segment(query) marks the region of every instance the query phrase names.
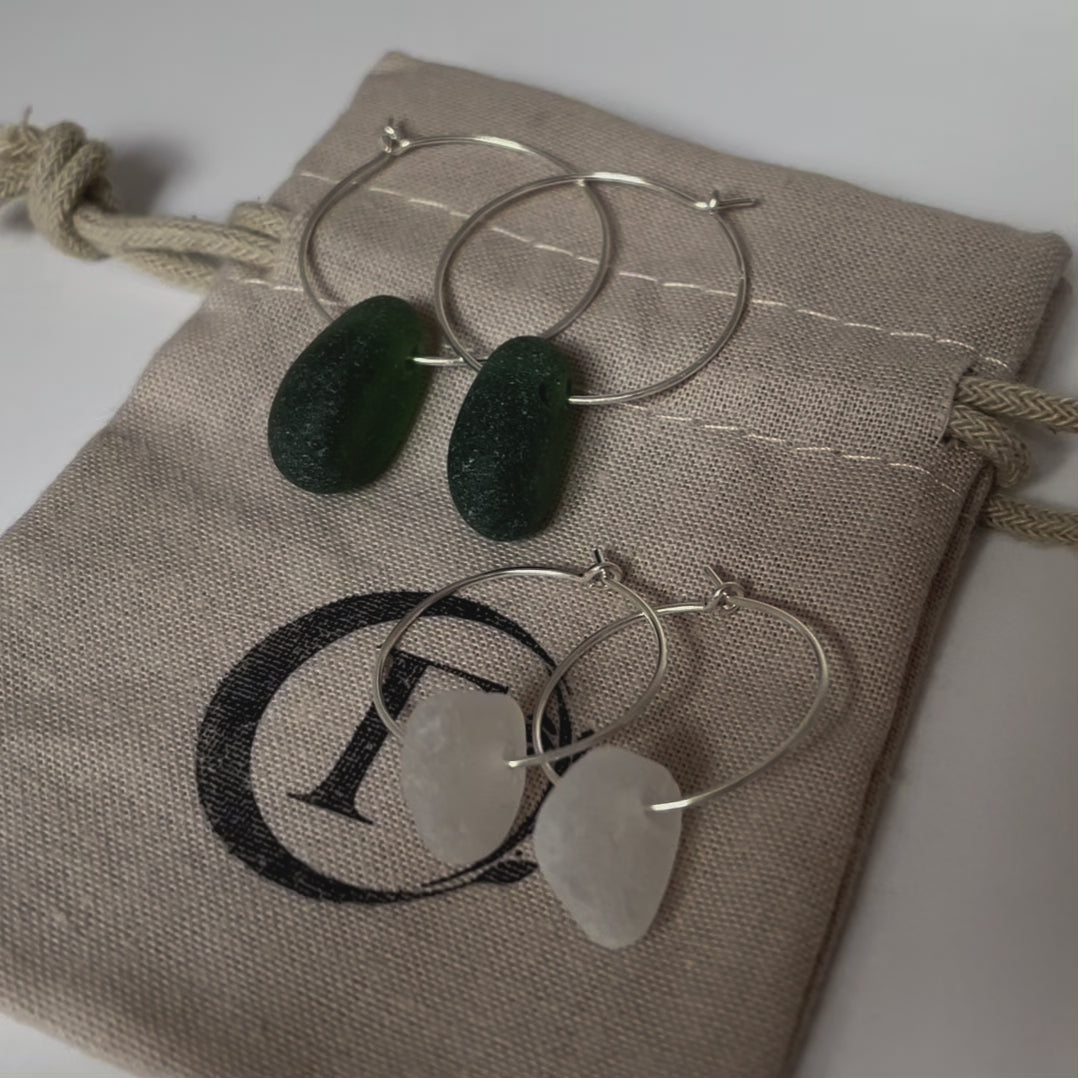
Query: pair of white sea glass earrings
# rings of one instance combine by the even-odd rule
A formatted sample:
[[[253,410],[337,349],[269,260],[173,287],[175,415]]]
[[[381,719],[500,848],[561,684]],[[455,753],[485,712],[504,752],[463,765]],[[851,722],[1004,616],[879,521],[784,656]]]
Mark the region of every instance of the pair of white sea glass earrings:
[[[744,783],[796,748],[810,732],[825,703],[830,678],[828,662],[819,638],[802,620],[775,606],[746,596],[742,587],[707,569],[713,585],[705,600],[654,607],[624,582],[621,568],[596,549],[593,564],[581,573],[543,566],[516,566],[479,572],[430,594],[401,618],[380,647],[373,672],[373,701],[382,721],[401,744],[401,789],[425,847],[450,866],[472,863],[494,852],[509,835],[521,807],[527,767],[540,767],[552,785],[537,813],[534,836],[536,862],[556,896],[589,939],[612,950],[634,944],[647,933],[668,887],[680,838],[682,813]],[[726,614],[746,610],[773,617],[798,632],[810,646],[816,667],[814,697],[800,720],[777,746],[754,765],[710,788],[685,796],[665,766],[619,746],[595,747],[645,712],[660,689],[668,664],[668,641],[660,618],[669,615],[712,612]],[[607,624],[581,642],[553,668],[539,693],[531,715],[533,753],[528,753],[526,720],[519,704],[507,694],[476,691],[442,692],[420,702],[404,723],[389,712],[382,689],[386,668],[405,633],[424,615],[438,615],[438,604],[468,586],[499,578],[537,577],[612,592],[633,607],[633,613]],[[630,708],[597,731],[555,748],[543,748],[543,722],[548,703],[571,669],[599,644],[642,620],[650,627],[657,647],[654,668],[645,689]],[[561,776],[553,764],[580,756]]]

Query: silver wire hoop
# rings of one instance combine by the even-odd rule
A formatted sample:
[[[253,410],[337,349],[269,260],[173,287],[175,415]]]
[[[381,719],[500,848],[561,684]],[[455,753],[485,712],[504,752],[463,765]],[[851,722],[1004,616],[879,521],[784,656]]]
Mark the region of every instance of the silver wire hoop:
[[[718,584],[705,602],[667,605],[655,608],[655,613],[661,616],[719,611],[727,614],[746,609],[773,616],[798,632],[810,644],[817,667],[816,688],[812,703],[792,732],[774,749],[754,765],[720,784],[678,800],[650,805],[647,810],[655,812],[678,811],[697,806],[748,781],[792,751],[808,736],[826,700],[830,682],[830,667],[818,636],[800,619],[780,608],[745,596],[741,585],[733,581],[723,581],[715,570],[708,566],[707,572]],[[576,647],[554,670],[542,689],[533,714],[533,746],[542,749],[542,720],[550,699],[561,680],[583,656],[604,641],[639,620],[639,615],[631,615],[603,627]],[[546,771],[551,781],[557,781],[557,775]]]
[[[637,401],[676,387],[695,375],[714,359],[730,340],[745,312],[748,290],[748,270],[743,250],[735,232],[723,216],[726,211],[756,205],[756,199],[743,198],[723,200],[715,190],[708,199],[700,200],[685,192],[663,183],[638,176],[619,173],[595,172],[552,176],[524,184],[494,199],[478,209],[459,229],[443,252],[435,274],[434,300],[436,317],[445,338],[460,358],[478,373],[483,363],[466,348],[451,323],[448,313],[446,295],[448,273],[462,246],[481,224],[511,204],[541,191],[572,184],[590,186],[603,183],[647,189],[667,196],[689,208],[705,212],[716,221],[734,254],[738,272],[738,281],[733,310],[716,342],[705,353],[673,375],[639,389],[617,393],[570,395],[569,402],[576,405],[601,405]]]
[[[459,135],[431,136],[412,139],[405,136],[400,125],[389,119],[383,129],[383,148],[375,157],[354,169],[332,187],[311,211],[300,238],[298,264],[299,279],[305,296],[331,322],[335,316],[315,289],[310,270],[310,251],[316,230],[326,215],[346,197],[386,168],[393,161],[421,148],[452,145],[475,145],[499,148],[535,157],[565,172],[571,172],[572,166],[552,154],[513,140],[484,135]],[[574,322],[591,304],[603,286],[612,258],[612,230],[609,212],[599,196],[585,184],[580,184],[599,215],[602,233],[602,247],[596,271],[582,299],[556,324],[538,335],[545,339],[555,336]],[[466,362],[458,356],[412,357],[416,363],[433,366],[462,366]]]
[[[658,647],[655,667],[648,685],[634,704],[618,718],[601,729],[567,745],[506,762],[510,768],[540,766],[550,773],[550,765],[560,759],[578,754],[585,747],[605,739],[631,722],[645,711],[659,690],[668,665],[668,641],[656,610],[640,595],[622,582],[620,566],[606,560],[601,550],[596,550],[594,564],[581,574],[545,567],[517,566],[480,572],[449,585],[429,595],[417,604],[398,621],[379,649],[373,671],[373,705],[390,733],[400,740],[403,736],[400,721],[390,714],[384,698],[382,686],[386,664],[401,639],[417,620],[437,603],[470,585],[499,578],[534,577],[560,580],[587,587],[602,587],[611,590],[637,609],[627,621],[645,620],[653,631]],[[552,690],[545,695],[543,709],[550,697]],[[559,664],[552,674],[558,674],[564,664]],[[534,744],[541,748],[541,741]]]

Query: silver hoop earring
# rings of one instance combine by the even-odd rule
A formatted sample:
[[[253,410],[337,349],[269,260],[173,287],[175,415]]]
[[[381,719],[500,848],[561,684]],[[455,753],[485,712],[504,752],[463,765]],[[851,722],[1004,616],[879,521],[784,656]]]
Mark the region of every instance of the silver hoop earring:
[[[379,477],[399,452],[418,414],[432,366],[468,367],[478,373],[454,425],[446,464],[450,491],[461,517],[486,539],[521,540],[545,527],[557,506],[568,468],[574,405],[598,405],[635,401],[671,389],[697,374],[721,351],[737,328],[747,301],[748,267],[737,235],[723,217],[727,211],[755,204],[753,199],[721,199],[716,192],[704,201],[657,181],[620,173],[575,173],[559,158],[512,140],[490,136],[438,136],[407,140],[391,122],[385,129],[383,152],[345,177],[314,207],[300,239],[299,271],[304,292],[327,318],[332,317],[313,285],[309,264],[310,247],[319,223],[335,205],[397,158],[423,147],[445,145],[489,146],[534,156],[562,170],[562,174],[520,186],[486,204],[465,221],[440,256],[432,291],[437,322],[456,356],[422,355],[423,330],[418,314],[402,298],[373,296],[341,314],[303,351],[280,382],[268,419],[270,454],[281,473],[297,486],[319,494],[355,490]],[[732,312],[714,345],[676,374],[645,387],[613,393],[573,394],[570,361],[547,340],[574,322],[592,302],[606,279],[613,253],[609,215],[594,188],[603,183],[654,191],[714,218],[734,254],[739,278]],[[593,277],[581,300],[557,323],[541,335],[511,338],[482,362],[466,348],[448,315],[447,276],[464,243],[482,224],[517,201],[546,190],[569,185],[582,187],[597,210],[602,228],[602,248]]]
[[[441,135],[409,139],[392,120],[384,126],[382,151],[344,177],[313,207],[299,240],[299,277],[305,295],[330,323],[299,355],[279,384],[268,416],[267,433],[270,455],[281,474],[294,485],[314,493],[337,493],[356,489],[378,478],[390,465],[409,434],[424,397],[431,366],[465,366],[461,358],[424,354],[425,331],[418,312],[402,298],[384,295],[367,298],[335,317],[314,286],[310,266],[311,245],[320,223],[335,206],[398,159],[425,148],[456,145],[493,148],[533,157],[565,173],[572,168],[558,157],[515,140],[486,135]],[[608,211],[594,191],[585,190],[598,215],[602,232],[602,248],[594,274],[583,296],[566,315],[537,338],[544,340],[570,326],[591,303],[603,284],[612,256],[611,228]]]
[[[509,834],[523,798],[526,768],[540,766],[554,775],[551,765],[598,744],[640,716],[655,697],[667,669],[668,642],[656,610],[622,580],[622,569],[596,549],[593,565],[581,573],[543,566],[514,566],[481,572],[455,582],[427,596],[400,619],[380,647],[372,674],[374,707],[391,734],[401,742],[401,788],[423,843],[437,859],[452,865],[473,863],[495,850]],[[386,665],[405,634],[422,617],[439,616],[439,604],[468,586],[499,579],[528,577],[553,580],[579,587],[605,589],[625,600],[634,610],[628,621],[644,620],[652,631],[657,647],[653,672],[644,690],[629,709],[604,727],[567,745],[528,755],[526,722],[519,705],[508,694],[471,691],[439,693],[421,702],[403,725],[389,710],[382,691]],[[560,663],[550,675],[560,681],[566,668]],[[542,694],[543,711],[556,686]],[[536,721],[542,723],[542,710],[537,710]]]
[[[462,518],[483,536],[497,540],[523,539],[541,529],[555,509],[568,468],[570,416],[571,406],[597,406],[638,401],[677,387],[700,372],[722,351],[740,324],[748,298],[748,267],[738,236],[724,216],[726,212],[755,205],[754,198],[721,199],[717,190],[704,200],[662,182],[622,173],[595,172],[554,176],[524,184],[487,203],[466,220],[444,250],[435,274],[435,314],[446,341],[477,374],[456,419],[448,450],[447,473],[450,492]],[[448,273],[465,242],[482,224],[511,205],[534,194],[559,187],[582,184],[590,188],[605,184],[653,191],[714,220],[734,255],[738,276],[733,308],[717,338],[706,351],[675,374],[643,387],[611,393],[573,393],[568,359],[549,344],[527,337],[513,338],[482,362],[465,347],[449,317],[446,295]]]
[[[612,950],[634,944],[646,934],[657,912],[668,885],[679,844],[682,812],[702,805],[753,778],[797,748],[810,733],[826,701],[830,680],[830,666],[818,636],[800,619],[780,608],[745,596],[740,584],[723,581],[713,569],[708,570],[716,585],[706,601],[655,608],[660,616],[694,613],[751,611],[773,617],[799,633],[809,643],[817,671],[813,699],[796,726],[777,747],[749,768],[705,790],[684,796],[670,772],[661,764],[620,747],[602,746],[576,761],[562,778],[547,774],[557,783],[545,798],[537,817],[534,842],[539,869],[572,918],[592,941]],[[542,756],[542,715],[561,678],[592,649],[638,619],[632,615],[599,630],[571,651],[544,685],[536,708],[532,731],[535,747]]]

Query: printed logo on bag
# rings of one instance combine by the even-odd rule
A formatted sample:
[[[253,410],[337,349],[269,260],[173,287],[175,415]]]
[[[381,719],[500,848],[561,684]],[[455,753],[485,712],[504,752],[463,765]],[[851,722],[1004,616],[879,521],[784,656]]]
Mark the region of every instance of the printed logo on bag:
[[[493,854],[463,869],[407,881],[347,880],[300,852],[275,830],[257,795],[255,773],[256,741],[271,703],[301,666],[347,635],[372,627],[393,624],[425,597],[425,593],[392,591],[350,597],[325,605],[274,631],[253,648],[228,672],[210,703],[198,732],[196,767],[199,798],[210,825],[232,854],[261,876],[306,897],[338,902],[378,904],[430,897],[473,884],[506,884],[521,881],[536,869],[535,863],[519,856],[518,847],[534,826],[534,810]],[[350,829],[349,836],[363,836],[359,851],[381,822],[355,808],[387,739],[388,732],[371,703],[322,779],[305,789],[288,791],[289,804]],[[505,687],[477,673],[403,650],[396,652],[384,686],[385,701],[393,714],[401,711],[425,675],[436,670],[488,692],[507,691]],[[485,604],[454,596],[441,601],[424,615],[456,617],[503,634],[525,646],[549,666],[555,665],[549,655],[525,628]],[[554,739],[562,745],[572,739],[571,722],[560,694]],[[353,860],[375,873],[386,858],[372,855],[366,864],[361,851]]]

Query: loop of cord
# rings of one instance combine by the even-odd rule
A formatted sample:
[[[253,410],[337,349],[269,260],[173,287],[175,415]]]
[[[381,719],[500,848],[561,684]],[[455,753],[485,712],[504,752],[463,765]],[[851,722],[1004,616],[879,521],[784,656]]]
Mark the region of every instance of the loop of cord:
[[[0,129],[0,202],[25,198],[32,223],[59,251],[83,259],[117,258],[164,281],[197,290],[206,290],[223,263],[237,262],[265,274],[273,267],[288,220],[286,211],[264,203],[240,203],[226,225],[192,219],[119,214],[107,175],[111,154],[107,144],[88,138],[80,126],[66,121],[41,130],[26,119]],[[1018,420],[1078,434],[1078,400],[1057,396],[1027,385],[968,376],[958,381],[947,433],[984,456],[996,470],[996,487],[983,509],[982,522],[1023,539],[1078,547],[1078,514],[1035,507],[998,493],[1021,482],[1029,468],[1029,450],[1020,435],[1004,420]]]
[[[1003,489],[1008,489],[1019,484],[1028,474],[1030,464],[1028,447],[1024,441],[1010,425],[995,417],[976,408],[956,401],[953,405],[947,434],[975,449],[991,462],[996,472],[996,484]]]
[[[947,433],[987,458],[996,470],[996,488],[990,494],[982,511],[982,524],[1027,540],[1078,548],[1078,514],[1036,506],[1010,498],[999,492],[1018,484],[1029,471],[1029,451],[1023,439],[1004,419],[1022,421],[1056,430],[1078,433],[1078,399],[1052,394],[1028,385],[969,376],[959,379]]]

